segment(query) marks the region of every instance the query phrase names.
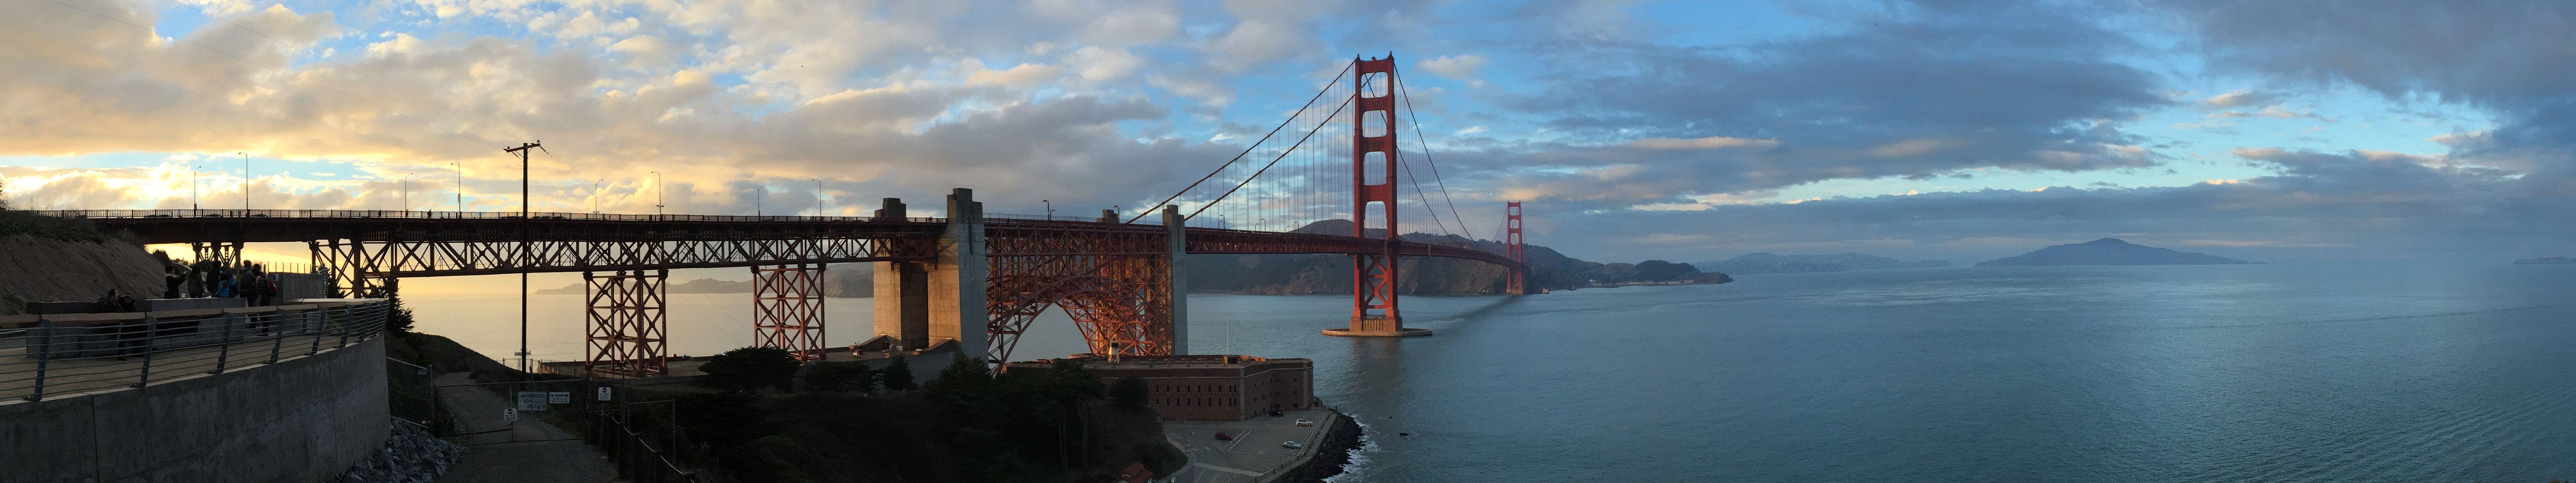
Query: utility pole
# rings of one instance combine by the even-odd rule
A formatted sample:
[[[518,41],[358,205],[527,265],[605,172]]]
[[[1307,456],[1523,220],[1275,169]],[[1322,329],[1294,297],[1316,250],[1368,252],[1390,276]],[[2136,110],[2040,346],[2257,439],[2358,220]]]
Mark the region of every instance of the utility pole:
[[[664,206],[663,199],[664,188],[661,174],[657,171],[652,171],[656,184],[656,213],[657,219],[662,215]]]
[[[408,182],[413,173],[404,173],[401,182],[402,201],[401,208],[403,212],[408,212]]]
[[[528,220],[530,215],[529,160],[528,149],[542,149],[540,141],[523,144],[515,148],[505,148],[504,151],[518,154],[522,161],[522,193],[521,214],[519,218],[519,231],[521,235],[518,260],[516,264],[520,270],[520,347],[518,353],[520,364],[520,370],[524,373],[528,372],[530,363],[529,358],[530,353],[527,347],[528,313],[528,275],[526,270],[533,257],[530,252],[531,242]]]

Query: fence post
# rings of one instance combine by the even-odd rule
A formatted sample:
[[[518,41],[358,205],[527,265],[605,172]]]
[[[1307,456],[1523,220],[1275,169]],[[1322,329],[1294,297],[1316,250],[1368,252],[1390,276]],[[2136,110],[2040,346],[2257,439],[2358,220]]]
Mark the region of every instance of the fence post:
[[[347,320],[343,320],[338,328],[340,335],[339,347],[344,348],[348,346],[350,334],[355,331]],[[363,309],[349,311],[356,313],[364,313]],[[327,309],[317,307],[316,311],[323,311],[327,312]],[[360,316],[360,320],[366,317]]]
[[[36,365],[33,393],[25,398],[29,401],[40,401],[45,393],[45,378],[47,374],[48,361],[54,356],[55,350],[51,343],[53,332],[53,327],[51,319],[39,315],[37,327],[39,331]]]
[[[272,313],[270,317],[266,329],[272,339],[272,349],[270,357],[266,364],[273,364],[279,361],[282,350],[282,344],[285,337],[284,331],[279,326],[279,320],[280,315]]]
[[[144,358],[138,381],[132,387],[140,388],[148,384],[149,378],[154,360],[154,353],[155,339],[154,335],[155,318],[148,314],[144,315],[142,336],[144,340]],[[123,347],[119,347],[120,352]]]
[[[246,324],[245,320],[239,320],[234,314],[226,313],[223,317],[225,328],[220,344],[217,365],[209,374],[219,374],[228,368],[228,362],[229,348],[232,342],[236,326]]]
[[[312,342],[311,348],[307,355],[318,354],[323,337],[322,333],[329,320],[328,310],[317,306],[314,310],[304,313],[304,317],[310,321]],[[281,307],[278,312],[284,313]]]

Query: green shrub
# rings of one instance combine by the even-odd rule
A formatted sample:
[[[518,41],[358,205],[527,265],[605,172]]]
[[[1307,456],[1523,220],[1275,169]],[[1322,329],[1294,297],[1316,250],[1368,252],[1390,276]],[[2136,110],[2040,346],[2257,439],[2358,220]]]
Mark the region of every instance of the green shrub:
[[[817,363],[807,370],[805,378],[805,390],[810,391],[835,392],[854,392],[863,393],[873,391],[878,374],[877,370],[869,367],[865,362],[855,361],[827,362]]]
[[[697,380],[703,386],[730,392],[747,392],[769,387],[783,391],[788,390],[801,363],[789,352],[783,349],[763,347],[746,347],[733,350],[712,357],[699,368],[705,374]]]
[[[1128,376],[1118,379],[1111,387],[1109,391],[1113,401],[1123,406],[1134,407],[1142,407],[1146,405],[1150,390],[1147,384],[1139,378],[1134,376]]]
[[[887,367],[881,370],[879,380],[885,389],[891,391],[907,391],[919,389],[906,357],[901,355],[894,355]]]

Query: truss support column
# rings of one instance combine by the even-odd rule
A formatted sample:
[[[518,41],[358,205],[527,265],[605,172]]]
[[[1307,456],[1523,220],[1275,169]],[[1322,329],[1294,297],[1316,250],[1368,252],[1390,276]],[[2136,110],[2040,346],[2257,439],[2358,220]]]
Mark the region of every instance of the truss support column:
[[[637,271],[585,272],[587,356],[584,367],[587,372],[642,377],[666,374],[666,334],[667,306],[665,292],[668,270]]]
[[[1402,233],[1398,219],[1397,166],[1400,162],[1393,113],[1392,75],[1396,64],[1391,56],[1378,59],[1355,59],[1353,130],[1353,236],[1369,237],[1371,211],[1383,220],[1382,243],[1376,253],[1353,254],[1353,309],[1347,329],[1325,329],[1324,334],[1347,336],[1400,336],[1429,335],[1429,330],[1403,328],[1397,297],[1398,269],[1396,248]]]
[[[891,339],[890,350],[915,350],[928,347],[928,272],[931,262],[896,261],[873,263],[873,326],[875,335]],[[900,220],[908,217],[906,205],[898,198],[883,198],[883,207],[874,213],[879,220]]]
[[[365,242],[354,239],[333,239],[309,242],[311,266],[324,274],[328,290],[340,297],[365,298],[379,298],[387,295],[379,280],[369,274],[383,271],[376,264],[381,258],[367,254]]]
[[[824,264],[789,264],[784,265],[752,267],[754,346],[785,349],[801,360],[809,361],[821,358],[825,329],[823,286]]]
[[[947,198],[948,223],[938,242],[937,259],[927,267],[927,329],[929,344],[953,341],[964,356],[981,359],[988,356],[989,328],[987,299],[988,265],[982,203],[973,200],[971,189],[955,188]]]
[[[1189,326],[1187,300],[1187,284],[1183,274],[1182,265],[1187,252],[1185,219],[1179,212],[1177,206],[1167,205],[1163,209],[1162,219],[1167,245],[1165,276],[1160,282],[1164,285],[1162,292],[1168,295],[1169,307],[1163,311],[1167,316],[1169,330],[1163,332],[1168,339],[1162,346],[1168,348],[1169,355],[1189,355]]]
[[[214,261],[219,268],[235,268],[242,258],[243,242],[195,242],[190,244],[192,253],[197,261]]]
[[[1526,278],[1530,275],[1524,252],[1522,202],[1507,202],[1504,248],[1506,256],[1515,262],[1520,263],[1521,267],[1507,270],[1505,293],[1517,295],[1528,293]]]

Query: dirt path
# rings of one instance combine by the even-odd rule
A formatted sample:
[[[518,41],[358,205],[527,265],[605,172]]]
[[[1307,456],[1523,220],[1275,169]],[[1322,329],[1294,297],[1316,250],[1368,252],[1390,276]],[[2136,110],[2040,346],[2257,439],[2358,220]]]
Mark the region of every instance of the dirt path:
[[[457,422],[459,433],[494,432],[464,436],[461,442],[470,447],[463,457],[438,483],[602,483],[617,482],[613,468],[604,453],[566,432],[527,414],[514,424],[502,421],[502,410],[513,405],[498,394],[477,388],[447,388],[440,391],[443,403]],[[441,385],[471,383],[464,372],[440,375],[436,381]]]

